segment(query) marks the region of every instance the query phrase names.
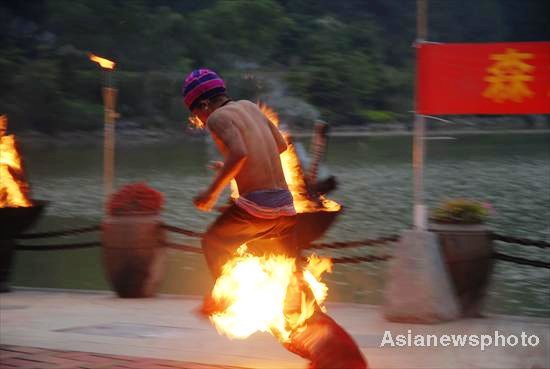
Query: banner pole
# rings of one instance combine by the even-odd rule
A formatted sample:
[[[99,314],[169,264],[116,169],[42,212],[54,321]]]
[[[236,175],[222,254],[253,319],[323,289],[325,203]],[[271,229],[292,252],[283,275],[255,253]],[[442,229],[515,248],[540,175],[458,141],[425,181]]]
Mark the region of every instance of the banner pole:
[[[414,208],[413,213],[414,225],[417,230],[426,230],[427,226],[427,210],[424,201],[424,193],[423,178],[425,151],[425,116],[418,114],[419,98],[418,93],[415,96],[415,112],[416,110],[414,125],[413,152],[414,191]],[[417,0],[417,33],[416,48],[426,41],[427,35],[427,0]],[[418,52],[416,54],[416,69],[418,74],[419,65]],[[417,77],[416,84],[420,83]],[[415,90],[418,91],[418,85]]]

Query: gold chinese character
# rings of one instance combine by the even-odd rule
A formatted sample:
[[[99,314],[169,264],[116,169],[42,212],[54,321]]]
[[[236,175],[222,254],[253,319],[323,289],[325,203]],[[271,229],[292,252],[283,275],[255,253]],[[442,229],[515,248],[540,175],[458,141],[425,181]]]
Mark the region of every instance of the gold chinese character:
[[[534,57],[532,53],[522,53],[509,47],[504,54],[491,54],[490,59],[496,62],[486,70],[491,74],[483,79],[489,83],[487,89],[483,92],[483,96],[489,98],[498,103],[501,103],[507,100],[511,100],[514,102],[522,102],[524,98],[531,97],[535,94],[527,87],[527,82],[533,81],[534,77],[530,75],[535,69],[535,67],[524,62],[524,60],[531,59]]]

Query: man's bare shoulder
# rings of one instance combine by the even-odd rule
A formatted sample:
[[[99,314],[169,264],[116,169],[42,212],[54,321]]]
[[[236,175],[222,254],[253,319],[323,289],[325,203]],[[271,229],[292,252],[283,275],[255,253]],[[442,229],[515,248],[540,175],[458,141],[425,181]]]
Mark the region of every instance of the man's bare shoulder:
[[[249,100],[240,100],[236,102],[239,103],[245,106],[252,107],[257,109],[258,107],[259,106],[255,103]]]
[[[229,105],[228,104],[229,109],[225,110],[230,113],[233,109],[231,108],[238,109],[243,109],[247,111],[254,110],[258,112],[260,112],[259,108],[257,104],[249,100],[238,100]]]
[[[207,127],[216,126],[223,124],[231,124],[235,119],[235,115],[239,113],[236,112],[239,110],[259,109],[256,104],[248,100],[240,100],[231,103],[225,107],[218,109],[211,114],[207,122]]]
[[[232,118],[232,114],[227,111],[227,109],[218,109],[211,114],[206,123],[206,126],[211,129],[214,128],[218,127],[223,124],[231,124],[233,120]]]

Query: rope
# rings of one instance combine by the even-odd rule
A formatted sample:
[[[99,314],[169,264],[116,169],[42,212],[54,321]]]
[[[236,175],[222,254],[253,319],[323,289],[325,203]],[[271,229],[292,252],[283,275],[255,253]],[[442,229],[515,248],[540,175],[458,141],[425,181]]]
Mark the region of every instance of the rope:
[[[369,255],[371,256],[355,257],[345,257],[332,259],[333,264],[355,264],[364,262],[383,261],[389,260],[393,255],[387,255],[379,256]],[[187,245],[183,244],[176,244],[168,242],[164,242],[163,247],[164,247],[181,251],[202,254],[203,250],[200,248]]]
[[[369,239],[357,241],[326,243],[312,244],[306,249],[339,249],[357,247],[369,246],[382,245],[388,243],[397,241],[400,237],[397,235],[390,236],[384,237],[377,239]],[[160,226],[165,230],[185,235],[191,237],[195,237],[199,238],[202,237],[202,233],[197,232],[165,224]]]
[[[337,242],[331,243],[327,243],[311,244],[311,246],[307,247],[308,250],[313,249],[340,249],[356,247],[370,246],[381,245],[385,244],[399,240],[399,235],[393,235],[391,236],[384,237],[377,239],[369,239],[358,241]]]
[[[68,230],[57,231],[40,233],[24,234],[20,235],[15,238],[19,239],[27,239],[48,238],[52,237],[65,236],[79,234],[89,232],[97,231],[102,228],[98,225],[92,226]]]
[[[374,246],[387,244],[399,240],[399,235],[392,235],[375,239],[368,239],[357,241],[312,244],[307,248],[308,250],[329,249],[341,249],[357,247]],[[14,250],[27,251],[70,250],[88,248],[101,246],[101,242],[95,241],[89,242],[70,244],[41,246],[27,245],[16,245]],[[101,225],[97,225],[75,229],[49,232],[18,235],[17,239],[30,239],[60,237],[97,231],[101,229]],[[501,235],[493,233],[492,240],[542,248],[546,248],[550,247],[550,243],[544,241],[515,237]],[[343,257],[331,259],[334,264],[353,264],[378,261],[388,261],[393,255],[386,254],[381,256],[372,255],[355,257]],[[533,260],[507,255],[496,252],[492,255],[496,259],[515,263],[523,265],[546,268],[550,269],[550,263],[537,260]],[[163,246],[172,249],[200,254],[203,253],[203,249],[183,244],[178,244],[166,242]],[[201,233],[164,224],[160,228],[173,232],[185,235],[189,237],[202,237]]]
[[[202,233],[195,232],[193,231],[180,228],[173,226],[162,224],[161,227],[162,228],[169,231],[185,235],[191,237],[195,237],[199,238],[202,237]]]
[[[203,253],[203,250],[200,248],[182,244],[182,245],[172,243],[168,242],[163,243],[163,247],[189,252],[201,254]]]
[[[101,243],[97,241],[90,242],[80,243],[74,244],[52,245],[43,246],[25,245],[21,245],[17,244],[15,247],[15,250],[26,251],[40,251],[57,250],[61,250],[80,249],[101,246]]]
[[[356,264],[366,262],[382,261],[386,261],[393,257],[393,255],[385,254],[386,255],[378,256],[373,255],[358,257],[348,257],[336,258],[332,259],[333,264]]]
[[[518,264],[545,268],[550,269],[550,263],[538,260],[532,260],[519,257],[517,257],[496,252],[492,254],[494,259],[511,262]]]
[[[550,247],[550,243],[545,241],[537,240],[532,240],[524,238],[514,237],[501,235],[493,233],[492,235],[492,239],[496,241],[500,241],[508,243],[512,243],[522,245],[530,246],[534,246],[540,248],[546,248]]]

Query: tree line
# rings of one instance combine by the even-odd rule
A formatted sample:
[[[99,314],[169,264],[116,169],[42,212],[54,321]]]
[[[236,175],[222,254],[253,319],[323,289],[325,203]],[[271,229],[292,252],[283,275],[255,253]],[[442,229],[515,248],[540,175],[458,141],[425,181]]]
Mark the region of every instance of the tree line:
[[[0,111],[8,114],[12,130],[37,130],[48,133],[70,130],[96,130],[102,127],[102,105],[101,88],[105,81],[104,73],[87,58],[90,51],[118,62],[112,79],[119,90],[117,108],[123,120],[142,127],[175,127],[185,122],[187,116],[180,94],[182,80],[189,71],[202,66],[214,69],[226,80],[232,98],[262,99],[272,103],[292,126],[309,127],[313,118],[319,117],[335,125],[355,125],[409,119],[413,104],[414,48],[416,17],[415,0],[132,0],[29,0],[0,4]],[[550,6],[546,0],[429,0],[429,40],[445,42],[473,42],[550,40],[550,32],[547,20]]]

